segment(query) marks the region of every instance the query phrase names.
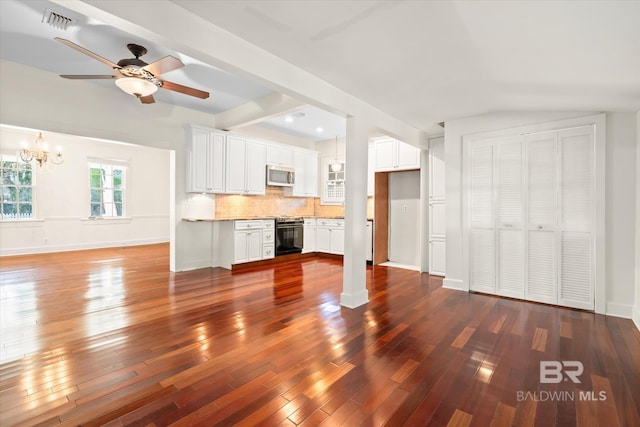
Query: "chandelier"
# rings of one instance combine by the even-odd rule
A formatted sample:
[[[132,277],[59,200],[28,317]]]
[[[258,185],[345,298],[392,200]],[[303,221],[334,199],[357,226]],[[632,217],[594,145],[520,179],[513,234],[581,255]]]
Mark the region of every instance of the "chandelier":
[[[25,147],[19,152],[19,156],[22,161],[26,163],[29,163],[36,160],[40,167],[49,162],[55,165],[59,165],[64,162],[64,158],[61,149],[57,147],[56,154],[51,155],[46,144],[43,139],[42,132],[40,132],[34,143],[33,149]]]

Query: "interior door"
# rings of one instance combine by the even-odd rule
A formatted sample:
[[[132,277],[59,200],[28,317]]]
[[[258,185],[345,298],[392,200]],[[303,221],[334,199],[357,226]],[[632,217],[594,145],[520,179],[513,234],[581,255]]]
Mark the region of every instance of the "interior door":
[[[445,171],[444,158],[444,137],[430,139],[429,146],[429,274],[443,276],[445,275],[446,229],[446,213],[445,209],[446,205]]]
[[[496,154],[497,208],[496,212],[497,218],[496,224],[497,232],[497,271],[496,294],[516,298],[524,298],[524,216],[523,207],[524,203],[523,192],[523,144],[521,135],[509,138],[501,139],[496,147]]]
[[[496,248],[494,208],[494,159],[495,153],[494,140],[484,140],[473,144],[470,150],[470,244],[469,252],[470,256],[470,290],[491,293],[496,293]]]
[[[526,136],[527,153],[527,190],[528,195],[527,218],[527,248],[526,271],[527,276],[525,298],[529,300],[553,304],[557,304],[557,280],[556,209],[557,203],[556,184],[557,178],[556,155],[556,148],[557,132],[551,131]]]
[[[558,303],[566,306],[590,310],[594,310],[594,278],[592,233],[594,221],[593,216],[593,151],[594,143],[592,126],[577,128],[559,131],[558,138],[560,160],[559,169],[560,180],[559,191],[560,200],[559,231],[560,235],[559,280]]]

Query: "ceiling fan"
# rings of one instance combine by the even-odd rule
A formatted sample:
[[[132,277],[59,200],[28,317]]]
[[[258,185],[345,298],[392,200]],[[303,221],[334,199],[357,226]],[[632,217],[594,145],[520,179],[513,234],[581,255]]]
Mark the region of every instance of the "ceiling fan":
[[[186,66],[179,59],[170,55],[152,63],[148,64],[140,59],[148,51],[145,47],[135,44],[128,44],[127,47],[135,58],[123,59],[115,63],[75,43],[63,38],[55,37],[55,40],[111,67],[114,71],[113,75],[61,75],[61,77],[69,79],[114,79],[117,86],[127,93],[137,97],[144,104],[154,103],[153,93],[159,88],[165,89],[204,99],[210,97],[208,92],[160,79],[161,74]]]

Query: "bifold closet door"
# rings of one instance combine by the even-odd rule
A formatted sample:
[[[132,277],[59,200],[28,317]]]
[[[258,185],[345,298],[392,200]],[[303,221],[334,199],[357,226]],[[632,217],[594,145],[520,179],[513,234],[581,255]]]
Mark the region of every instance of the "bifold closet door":
[[[476,142],[470,149],[470,198],[469,202],[470,216],[470,245],[469,249],[470,263],[470,290],[488,293],[496,293],[496,248],[494,208],[494,157],[495,153],[494,140]]]
[[[558,304],[571,307],[592,310],[594,309],[594,273],[593,258],[594,200],[593,180],[594,174],[594,140],[592,126],[563,130],[558,132],[559,156],[559,244],[560,248],[558,277],[559,283]]]
[[[524,212],[523,205],[524,201],[523,192],[523,147],[521,135],[516,137],[500,139],[496,146],[496,200],[497,272],[496,294],[516,298],[524,298]]]
[[[525,299],[544,303],[557,304],[557,270],[556,219],[557,203],[556,197],[557,177],[557,164],[556,160],[557,132],[553,131],[530,135],[526,136],[527,158],[527,192],[528,196],[527,211],[526,280]]]

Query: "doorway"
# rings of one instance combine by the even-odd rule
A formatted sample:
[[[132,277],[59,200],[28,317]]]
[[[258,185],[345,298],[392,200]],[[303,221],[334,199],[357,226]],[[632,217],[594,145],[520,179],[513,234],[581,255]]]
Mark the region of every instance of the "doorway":
[[[415,171],[389,173],[388,187],[389,207],[389,223],[388,258],[389,262],[395,264],[418,270],[420,269],[420,172]]]

